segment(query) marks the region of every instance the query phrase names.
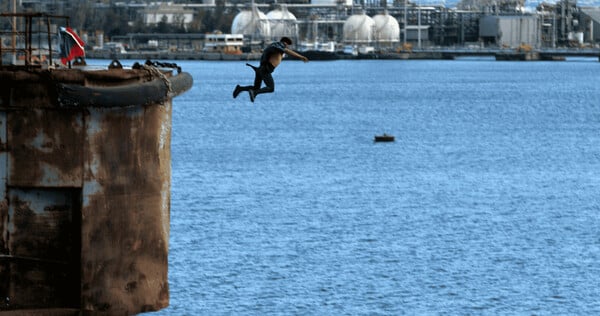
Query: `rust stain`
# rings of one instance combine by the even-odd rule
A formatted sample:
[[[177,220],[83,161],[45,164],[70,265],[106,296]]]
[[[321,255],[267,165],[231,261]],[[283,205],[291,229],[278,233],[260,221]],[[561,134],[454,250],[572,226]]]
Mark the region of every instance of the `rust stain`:
[[[30,206],[32,202],[23,200],[18,196],[14,195],[11,199],[10,203],[13,210],[9,215],[13,226],[10,236],[9,249],[11,254],[17,256],[32,257],[60,261],[66,260],[71,257],[73,251],[70,246],[73,238],[71,224],[72,206],[68,205],[47,205],[41,211],[34,211]],[[36,232],[33,236],[30,232]]]
[[[170,181],[170,145],[161,148],[161,132],[164,128],[165,117],[170,117],[170,103],[164,106],[153,106],[117,110],[89,109],[89,121],[97,122],[98,126],[88,126],[88,152],[94,152],[94,156],[88,155],[85,165],[99,167],[85,170],[85,181],[95,180],[102,189],[85,197],[86,203],[82,210],[82,232],[83,238],[82,249],[83,267],[82,282],[83,286],[82,299],[85,307],[95,310],[123,310],[139,312],[159,309],[168,306],[168,234],[164,233],[162,226],[168,219],[168,209],[163,211],[163,183]],[[106,227],[113,233],[106,234]]]
[[[8,203],[6,199],[0,200],[0,254],[6,255],[8,252],[7,246],[8,242],[8,231],[7,233],[8,225]]]
[[[82,113],[71,110],[61,110],[28,109],[28,110],[8,112],[8,143],[12,145],[9,154],[9,163],[10,167],[8,179],[10,185],[32,187],[32,186],[81,187],[82,178],[83,144],[85,137],[82,133]]]

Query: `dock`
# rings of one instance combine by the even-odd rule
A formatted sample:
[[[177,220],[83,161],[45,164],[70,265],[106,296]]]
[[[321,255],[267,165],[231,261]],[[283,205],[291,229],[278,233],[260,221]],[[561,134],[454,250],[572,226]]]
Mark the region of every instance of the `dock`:
[[[573,48],[533,50],[529,52],[523,52],[513,49],[502,49],[484,48],[478,49],[456,48],[430,48],[428,49],[415,49],[409,52],[378,52],[366,54],[350,55],[336,52],[335,57],[326,60],[345,59],[355,60],[368,59],[420,60],[451,60],[462,57],[493,57],[499,61],[562,61],[569,57],[591,57],[600,59],[600,48],[577,49]],[[219,61],[251,61],[260,59],[260,53],[256,52],[236,54],[214,53],[187,51],[162,51],[138,52],[134,51],[123,53],[112,53],[104,51],[87,51],[85,57],[95,59],[120,59],[125,60],[129,59],[138,60],[196,60]]]

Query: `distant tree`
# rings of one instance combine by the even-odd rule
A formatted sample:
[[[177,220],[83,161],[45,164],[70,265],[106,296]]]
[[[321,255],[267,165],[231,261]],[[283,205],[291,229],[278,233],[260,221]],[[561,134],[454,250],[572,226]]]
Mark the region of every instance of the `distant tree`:
[[[67,8],[65,14],[70,17],[70,23],[72,27],[78,30],[84,30],[89,17],[92,16],[92,10],[91,6],[88,1],[84,1],[78,0],[80,1],[74,1],[70,2],[70,4]]]
[[[106,36],[111,37],[117,35],[126,35],[129,31],[129,23],[128,16],[124,12],[117,10],[116,6],[111,6],[111,9],[106,12],[104,20],[101,28]]]
[[[218,0],[214,3],[216,4],[214,9],[209,9],[203,12],[201,16],[201,25],[202,23],[201,32],[212,32],[216,30],[219,30],[225,33],[229,33],[231,29],[231,25],[234,17],[232,12],[225,6],[225,0]]]
[[[196,15],[195,15],[188,27],[188,31],[192,33],[199,32],[203,31],[202,30],[202,18],[200,14]]]
[[[113,29],[112,35],[124,35],[131,32],[130,21],[131,23],[130,18],[126,11],[122,10],[123,11],[118,11],[117,15],[117,19],[115,23],[118,27],[118,29]]]
[[[134,20],[131,27],[130,26],[130,31],[133,33],[143,33],[147,32],[148,28],[148,27],[143,21],[141,17],[139,17]]]
[[[106,22],[107,15],[105,10],[96,7],[92,7],[89,11],[90,17],[94,17],[89,19],[85,19],[83,23],[83,28],[86,30],[94,31],[103,30],[103,28]]]
[[[179,33],[187,33],[187,31],[185,23],[185,17],[181,14],[175,14],[173,18],[173,22],[171,26],[172,28],[172,32]]]
[[[457,5],[458,9],[464,10],[483,11],[487,9],[493,8],[500,11],[505,12],[514,12],[519,8],[524,6],[526,0],[461,0]]]
[[[161,18],[160,22],[157,25],[155,31],[158,33],[169,33],[170,31],[170,27],[168,23],[168,19],[166,15],[163,15]]]
[[[481,11],[486,7],[488,7],[494,4],[496,2],[493,0],[462,0],[458,3],[457,4],[457,8],[463,10],[468,10]]]

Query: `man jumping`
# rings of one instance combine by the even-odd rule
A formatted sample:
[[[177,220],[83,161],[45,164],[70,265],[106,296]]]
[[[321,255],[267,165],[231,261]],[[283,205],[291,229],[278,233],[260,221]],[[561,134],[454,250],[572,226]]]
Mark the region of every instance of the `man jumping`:
[[[254,69],[255,73],[254,85],[250,86],[243,86],[237,85],[233,92],[233,98],[235,98],[243,91],[248,91],[251,102],[254,102],[256,95],[263,93],[270,93],[274,92],[275,84],[271,74],[282,61],[284,53],[300,59],[305,62],[308,62],[308,58],[292,50],[287,48],[287,46],[292,45],[292,40],[287,37],[282,37],[279,42],[274,42],[264,49],[260,61],[260,66],[256,67],[249,64],[246,64]],[[261,88],[261,83],[265,82],[265,87]]]

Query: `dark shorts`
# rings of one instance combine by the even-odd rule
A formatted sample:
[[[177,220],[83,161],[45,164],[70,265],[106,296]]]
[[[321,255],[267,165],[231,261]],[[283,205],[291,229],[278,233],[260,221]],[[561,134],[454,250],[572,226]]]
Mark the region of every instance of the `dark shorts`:
[[[261,72],[271,74],[275,69],[271,63],[267,62],[264,62],[260,64],[260,68]]]

